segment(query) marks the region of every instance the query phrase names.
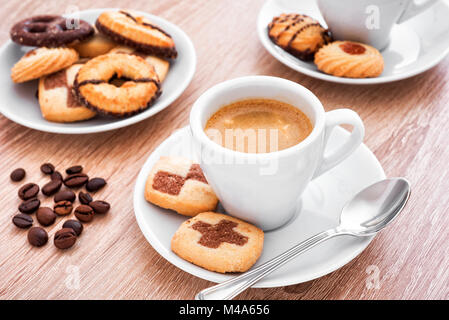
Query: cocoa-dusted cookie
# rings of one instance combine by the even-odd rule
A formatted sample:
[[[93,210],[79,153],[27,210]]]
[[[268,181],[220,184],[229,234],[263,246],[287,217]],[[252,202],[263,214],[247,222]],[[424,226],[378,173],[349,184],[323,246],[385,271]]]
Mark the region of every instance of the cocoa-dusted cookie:
[[[99,56],[89,61],[81,67],[75,79],[74,89],[78,98],[84,105],[93,110],[101,113],[118,117],[122,117],[132,115],[140,112],[148,108],[161,93],[159,81],[153,67],[147,62],[143,58],[133,55],[118,53],[112,53]],[[112,83],[114,79],[125,80],[119,85]]]
[[[20,83],[40,78],[41,77],[61,70],[70,66],[79,59],[78,53],[73,49],[60,47],[62,48],[38,48],[28,52],[14,65],[11,71],[11,78],[16,83]]]
[[[109,52],[112,53],[123,53],[135,55],[139,56],[143,58],[154,67],[155,71],[159,78],[160,82],[163,82],[168,72],[170,67],[170,61],[155,56],[142,53],[133,48],[125,46],[117,46]]]
[[[199,213],[207,211],[215,210],[218,202],[218,199],[204,176],[200,166],[192,161],[181,157],[161,157],[157,163],[153,166],[146,183],[145,192],[145,197],[147,201],[164,208],[173,210],[183,215],[190,216],[194,216]]]
[[[10,35],[12,40],[20,45],[40,47],[58,47],[69,44],[77,40],[81,41],[91,37],[94,33],[93,27],[85,21],[81,20],[76,20],[55,15],[39,15],[24,20],[17,23],[11,28]]]
[[[139,51],[148,54],[160,56],[160,57],[173,59],[177,57],[177,52],[172,37],[163,30],[149,21],[144,17],[137,14],[131,11],[119,10],[121,11],[107,11],[102,13],[98,18],[96,22],[96,26],[99,31],[118,43],[135,48]]]
[[[244,272],[251,268],[260,256],[263,248],[264,239],[264,235],[263,231],[252,225],[240,220],[227,215],[210,212],[204,212],[184,222],[176,232],[171,241],[171,247],[172,251],[182,258],[208,270],[222,273],[231,272]]]
[[[42,77],[39,81],[39,91],[38,96],[42,115],[46,120],[56,122],[75,122],[89,119],[95,116],[95,112],[87,108],[78,101],[73,91],[74,78],[83,64],[75,64],[70,67],[47,76]]]
[[[302,60],[313,60],[314,54],[324,45],[331,41],[330,33],[320,25],[320,23],[314,19],[306,15],[298,14],[281,14],[280,16],[274,17],[272,21],[268,26],[268,34],[270,39],[277,45],[288,52]]]
[[[95,29],[95,34],[90,38],[84,41],[78,41],[70,46],[75,49],[79,54],[81,58],[94,58],[101,55],[108,53],[114,48],[119,45],[105,36],[101,34]]]
[[[325,46],[318,51],[315,56],[315,63],[320,71],[339,77],[358,78],[378,77],[383,72],[384,62],[382,55],[377,49],[371,46],[361,43],[349,41],[336,41]]]

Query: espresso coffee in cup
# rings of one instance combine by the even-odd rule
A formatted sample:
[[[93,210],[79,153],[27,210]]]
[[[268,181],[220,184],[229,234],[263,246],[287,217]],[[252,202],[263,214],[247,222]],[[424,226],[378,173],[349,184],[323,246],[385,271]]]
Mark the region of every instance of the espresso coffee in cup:
[[[224,147],[233,150],[248,153],[263,153],[274,152],[286,149],[298,144],[308,137],[313,129],[310,119],[300,110],[287,103],[270,99],[246,99],[231,103],[221,108],[210,117],[206,124],[205,131],[210,139]]]

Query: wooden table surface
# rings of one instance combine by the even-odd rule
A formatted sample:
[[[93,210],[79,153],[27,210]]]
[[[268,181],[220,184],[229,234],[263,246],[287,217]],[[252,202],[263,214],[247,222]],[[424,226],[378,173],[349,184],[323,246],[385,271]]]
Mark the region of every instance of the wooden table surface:
[[[412,195],[406,208],[394,224],[376,237],[364,252],[341,269],[314,281],[286,287],[248,290],[238,298],[247,299],[449,299],[449,169],[449,109],[449,59],[419,76],[398,82],[372,86],[355,86],[334,84],[314,79],[290,70],[267,53],[257,38],[255,27],[257,14],[264,1],[155,1],[107,0],[59,1],[12,0],[3,2],[0,17],[0,42],[4,43],[14,22],[35,14],[66,12],[68,5],[77,5],[80,10],[101,7],[120,7],[137,9],[161,16],[180,26],[191,38],[197,51],[198,60],[197,71],[191,84],[176,102],[155,116],[138,124],[111,132],[86,135],[61,135],[38,132],[18,125],[0,115],[0,191],[2,207],[0,218],[0,299],[192,299],[196,292],[213,284],[183,272],[170,264],[149,245],[140,231],[134,216],[132,199],[134,183],[141,167],[151,152],[176,129],[186,126],[191,105],[207,88],[222,81],[245,75],[272,75],[296,81],[314,92],[328,110],[347,106],[359,113],[366,126],[366,143],[379,159],[388,176],[405,176],[412,183]],[[73,164],[84,164],[89,174],[106,178],[110,184],[95,197],[110,201],[113,209],[107,216],[97,219],[86,227],[75,248],[65,252],[56,249],[52,243],[53,234],[62,226],[63,218],[47,229],[51,238],[45,247],[38,249],[27,244],[26,232],[18,229],[10,222],[18,207],[17,189],[21,185],[10,183],[9,174],[15,167],[24,167],[28,173],[26,181],[42,184],[45,180],[38,167],[47,160],[62,170]]]

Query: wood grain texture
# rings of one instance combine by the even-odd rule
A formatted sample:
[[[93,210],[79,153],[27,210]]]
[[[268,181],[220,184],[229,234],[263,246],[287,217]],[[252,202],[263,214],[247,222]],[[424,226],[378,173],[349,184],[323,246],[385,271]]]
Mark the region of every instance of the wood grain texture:
[[[298,285],[278,288],[249,290],[238,297],[245,299],[449,299],[449,169],[449,113],[446,105],[449,100],[449,60],[418,76],[395,83],[371,86],[353,86],[328,83],[302,75],[287,68],[267,53],[256,36],[256,16],[264,1],[133,1],[129,0],[113,1],[100,0],[66,1],[1,0],[0,23],[0,43],[7,41],[9,28],[14,22],[35,14],[65,12],[68,5],[75,5],[82,9],[101,7],[126,7],[149,12],[167,19],[183,28],[192,39],[198,54],[198,68],[192,83],[176,102],[152,118],[127,128],[105,133],[75,136],[42,133],[17,125],[0,115],[0,190],[2,208],[0,218],[0,299],[192,299],[196,292],[213,284],[181,271],[166,261],[145,241],[134,218],[132,201],[133,187],[139,170],[150,153],[176,129],[188,125],[188,116],[192,103],[209,87],[222,81],[240,76],[258,74],[282,77],[298,82],[313,91],[322,101],[327,110],[348,106],[360,114],[367,128],[365,142],[380,160],[388,176],[406,176],[414,188],[408,206],[395,223],[376,238],[363,253],[343,268],[319,279]],[[25,232],[14,227],[10,220],[17,211],[19,184],[10,183],[9,174],[15,167],[24,167],[28,173],[27,179],[41,184],[46,180],[39,171],[40,164],[51,161],[61,170],[73,164],[83,164],[90,175],[103,176],[110,184],[95,197],[109,200],[114,208],[108,215],[88,225],[74,250],[61,252],[50,243],[39,250],[28,245]],[[380,279],[379,288],[370,288],[370,265],[378,268]],[[80,279],[79,288],[70,285],[72,266],[79,268]],[[48,228],[51,239],[64,220],[58,220],[57,224]]]

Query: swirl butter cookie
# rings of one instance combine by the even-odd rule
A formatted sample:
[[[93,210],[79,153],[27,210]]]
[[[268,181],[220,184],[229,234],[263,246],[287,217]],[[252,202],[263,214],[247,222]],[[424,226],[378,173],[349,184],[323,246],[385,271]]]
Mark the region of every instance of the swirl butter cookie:
[[[122,117],[132,115],[140,112],[150,107],[154,100],[158,98],[161,94],[159,81],[153,67],[142,58],[134,55],[114,53],[102,55],[88,61],[79,71],[75,80],[74,88],[78,98],[84,105],[93,110],[101,113],[118,117]],[[124,80],[118,85],[113,83],[114,79]]]
[[[302,60],[313,60],[314,55],[320,47],[328,43],[331,39],[329,32],[321,26],[319,22],[306,15],[298,14],[281,14],[280,16],[274,17],[272,21],[268,26],[268,34],[270,39],[281,48]]]
[[[37,48],[25,54],[13,67],[11,71],[11,78],[16,83],[20,83],[39,78],[46,75],[59,71],[70,66],[79,59],[79,55],[74,49],[68,48]]]
[[[122,53],[134,55],[142,57],[144,59],[154,67],[155,71],[159,78],[160,82],[163,82],[169,70],[170,66],[170,62],[164,59],[157,57],[153,55],[148,55],[140,52],[133,48],[125,46],[118,46],[110,51],[110,53]]]
[[[174,210],[180,214],[188,216],[194,216],[199,213],[207,211],[215,210],[218,200],[215,194],[205,178],[199,165],[188,159],[177,157],[161,157],[152,169],[147,180],[145,190],[145,198],[147,201],[163,208]]]
[[[89,119],[95,116],[96,113],[82,105],[76,98],[72,89],[75,77],[82,65],[83,64],[75,64],[67,68],[47,76],[41,78],[39,82],[39,102],[42,115],[46,120],[56,122],[75,122]]]
[[[87,40],[83,41],[78,41],[70,46],[73,48],[79,53],[80,57],[85,58],[94,58],[100,55],[106,54],[106,53],[110,52],[113,48],[117,47],[118,44],[96,31],[93,37]]]
[[[208,270],[222,273],[231,272],[245,272],[253,266],[260,256],[263,248],[264,236],[263,231],[252,225],[235,218],[225,215],[212,212],[204,212],[184,222],[176,232],[171,241],[171,247],[172,251],[182,258],[190,262]]]
[[[384,61],[382,56],[378,50],[368,45],[356,42],[344,41],[336,41],[325,46],[318,51],[315,56],[315,64],[317,65],[318,69],[328,74],[340,77],[357,78],[377,77],[382,73],[384,66]]]
[[[144,17],[129,11],[120,10],[122,11],[107,11],[102,13],[98,18],[96,22],[96,26],[99,31],[118,43],[132,47],[143,53],[155,55],[165,58],[176,58],[177,52],[172,37],[163,30],[149,21]]]

